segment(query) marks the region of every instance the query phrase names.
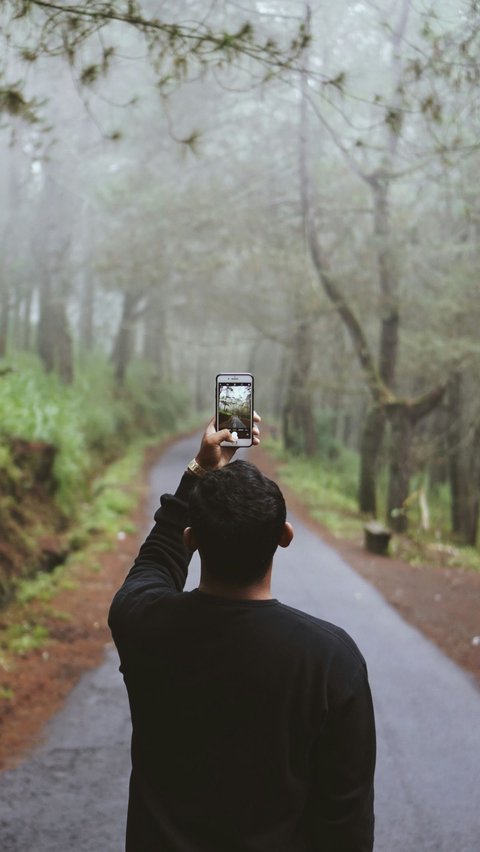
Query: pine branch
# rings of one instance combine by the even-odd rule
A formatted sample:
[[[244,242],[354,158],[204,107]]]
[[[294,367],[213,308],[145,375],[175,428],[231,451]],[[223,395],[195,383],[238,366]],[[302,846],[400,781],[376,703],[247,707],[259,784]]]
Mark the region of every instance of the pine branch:
[[[193,26],[181,23],[171,23],[155,18],[148,18],[136,11],[139,7],[135,3],[130,4],[132,11],[123,13],[116,10],[114,3],[99,2],[92,8],[82,5],[65,5],[47,0],[30,0],[30,5],[43,10],[47,13],[56,13],[55,25],[60,26],[67,19],[82,19],[97,24],[99,28],[111,21],[126,24],[144,33],[163,35],[173,54],[182,44],[186,54],[205,57],[208,53],[228,61],[231,56],[241,54],[281,70],[294,66],[295,60],[300,57],[309,39],[304,24],[300,23],[296,34],[286,49],[280,48],[274,40],[268,39],[263,42],[256,42],[254,29],[247,20],[236,32],[222,31],[217,32],[207,26],[201,27],[199,23]],[[50,22],[54,20],[53,14],[49,19]],[[87,30],[86,37],[92,32]]]

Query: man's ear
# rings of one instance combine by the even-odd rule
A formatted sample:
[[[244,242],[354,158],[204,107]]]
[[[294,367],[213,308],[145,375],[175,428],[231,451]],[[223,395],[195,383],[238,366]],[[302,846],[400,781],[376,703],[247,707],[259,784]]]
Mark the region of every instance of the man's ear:
[[[279,545],[284,548],[288,547],[293,539],[294,533],[293,526],[289,522],[285,522],[285,524],[280,537]]]
[[[190,526],[184,529],[183,536],[184,542],[188,550],[192,552],[196,551],[198,547],[194,534]]]

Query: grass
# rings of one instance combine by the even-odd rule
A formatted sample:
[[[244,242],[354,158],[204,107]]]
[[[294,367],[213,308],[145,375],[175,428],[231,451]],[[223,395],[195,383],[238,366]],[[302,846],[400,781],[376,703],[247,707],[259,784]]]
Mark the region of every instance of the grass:
[[[289,486],[298,496],[309,510],[312,517],[322,523],[337,537],[356,538],[361,531],[362,520],[358,513],[356,498],[358,467],[358,461],[354,453],[345,452],[344,456],[335,461],[292,455],[283,450],[279,441],[267,437],[261,444],[279,462],[279,476],[282,482]]]
[[[309,458],[287,453],[278,440],[270,438],[263,439],[262,444],[278,463],[279,478],[301,499],[314,519],[320,522],[337,538],[356,539],[362,536],[365,519],[358,510],[357,499],[359,464],[358,453],[341,449],[335,459]],[[430,517],[430,530],[422,531],[419,503],[420,488],[425,487],[422,477],[413,480],[408,509],[410,529],[407,535],[393,536],[390,546],[391,555],[416,565],[433,564],[450,568],[480,571],[480,552],[477,548],[458,546],[449,532],[450,514],[448,486],[444,485],[438,486],[427,494]],[[386,474],[384,470],[379,479],[379,490],[380,518],[385,512],[381,509],[386,503]]]
[[[36,622],[26,621],[9,625],[5,632],[5,648],[11,653],[15,655],[21,655],[27,652],[44,647],[49,637],[49,630],[44,626]]]
[[[8,701],[9,702],[13,700],[15,694],[13,690],[11,688],[5,687],[0,687],[0,700]],[[1,661],[0,664],[1,666]]]
[[[124,448],[145,435],[158,442],[161,436],[176,429],[188,410],[188,399],[186,389],[175,383],[159,383],[152,368],[142,362],[132,363],[124,389],[117,389],[111,367],[104,354],[94,353],[77,364],[75,380],[71,385],[64,385],[55,373],[46,373],[38,359],[32,353],[12,353],[4,369],[0,390],[0,472],[5,469],[13,480],[16,474],[10,452],[9,441],[19,438],[33,442],[44,442],[55,447],[54,471],[56,499],[60,508],[70,517],[75,513],[80,498],[88,498],[91,478],[96,469],[124,454]]]
[[[31,601],[35,600],[45,602],[49,601],[60,588],[68,588],[68,583],[64,579],[65,570],[64,566],[59,566],[51,572],[44,572],[37,574],[33,579],[25,579],[20,582],[16,594],[16,601],[20,604],[26,604]]]

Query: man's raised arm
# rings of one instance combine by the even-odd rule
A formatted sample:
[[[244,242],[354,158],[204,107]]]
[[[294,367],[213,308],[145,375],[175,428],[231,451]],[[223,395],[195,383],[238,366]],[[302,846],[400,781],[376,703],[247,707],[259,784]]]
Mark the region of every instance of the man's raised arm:
[[[199,451],[183,475],[175,494],[164,494],[160,501],[160,507],[155,514],[155,525],[143,543],[130,571],[112,603],[109,616],[109,624],[113,632],[126,620],[141,618],[142,610],[152,600],[166,594],[181,593],[186,581],[191,554],[185,544],[183,534],[188,522],[188,500],[197,478],[208,471],[218,469],[228,464],[236,450],[235,442],[228,430],[215,431],[213,417],[203,435]],[[253,444],[259,444],[258,424],[253,429]],[[230,441],[232,447],[222,447],[221,442]],[[255,424],[261,419],[255,414]]]

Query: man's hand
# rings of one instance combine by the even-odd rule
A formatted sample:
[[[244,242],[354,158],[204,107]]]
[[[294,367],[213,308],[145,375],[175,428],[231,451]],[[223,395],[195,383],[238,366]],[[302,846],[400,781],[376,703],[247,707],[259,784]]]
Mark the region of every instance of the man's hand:
[[[230,431],[226,429],[216,432],[213,417],[207,426],[203,436],[199,452],[196,456],[195,461],[205,470],[210,470],[219,469],[228,464],[235,453],[237,448],[236,443]],[[260,436],[258,424],[261,422],[260,416],[254,411],[253,442],[257,446],[260,442]],[[228,447],[220,446],[221,443],[227,441],[232,445]]]

